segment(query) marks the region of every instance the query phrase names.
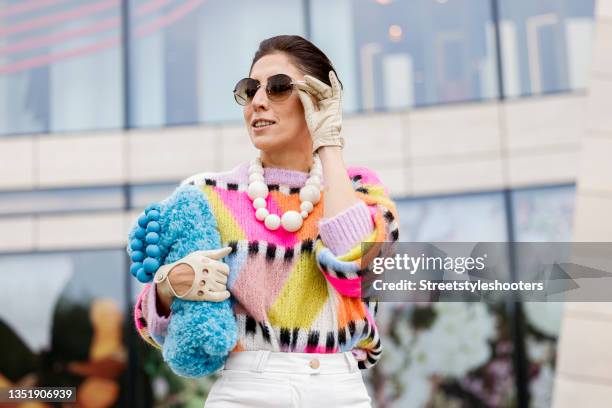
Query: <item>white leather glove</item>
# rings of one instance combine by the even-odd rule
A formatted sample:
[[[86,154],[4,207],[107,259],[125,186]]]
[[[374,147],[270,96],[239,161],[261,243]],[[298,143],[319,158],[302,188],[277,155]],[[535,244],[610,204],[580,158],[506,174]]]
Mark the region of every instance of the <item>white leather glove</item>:
[[[295,83],[298,89],[298,94],[304,107],[306,121],[313,141],[313,153],[321,146],[344,146],[344,140],[340,135],[342,120],[341,87],[334,71],[329,71],[329,78],[332,85],[331,87],[318,79],[309,75],[304,75],[304,82]],[[314,105],[309,94],[312,94],[317,100],[318,111]]]
[[[227,280],[229,273],[229,266],[219,260],[227,255],[232,251],[232,247],[225,247],[220,249],[195,251],[173,263],[161,266],[155,274],[154,280],[158,287],[158,291],[169,298],[172,296],[185,300],[190,300],[220,302],[229,298],[230,294],[226,287]],[[170,283],[169,275],[172,269],[179,264],[187,264],[194,270],[195,274],[193,283],[190,289],[182,295],[178,295]]]

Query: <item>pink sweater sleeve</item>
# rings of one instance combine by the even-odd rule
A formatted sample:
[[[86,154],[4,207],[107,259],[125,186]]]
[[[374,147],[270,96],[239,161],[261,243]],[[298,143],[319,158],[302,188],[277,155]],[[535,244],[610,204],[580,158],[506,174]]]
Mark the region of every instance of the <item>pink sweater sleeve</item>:
[[[319,221],[319,231],[323,244],[331,250],[334,255],[338,256],[344,254],[364,240],[369,235],[374,231],[374,226],[370,212],[366,203],[360,200],[360,201],[336,215],[330,218],[325,218]]]
[[[149,289],[146,295],[148,298],[146,316],[150,334],[157,341],[158,338],[166,336],[169,322],[171,317],[171,313],[168,317],[160,315],[157,309],[157,302],[156,285],[154,282],[150,284]]]

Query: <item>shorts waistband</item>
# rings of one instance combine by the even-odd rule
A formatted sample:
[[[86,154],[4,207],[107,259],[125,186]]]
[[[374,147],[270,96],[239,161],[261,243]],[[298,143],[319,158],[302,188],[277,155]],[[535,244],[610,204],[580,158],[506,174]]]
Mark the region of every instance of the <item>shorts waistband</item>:
[[[259,350],[257,351],[248,351],[232,352],[228,357],[225,364],[225,370],[234,370],[260,372],[273,372],[293,374],[334,374],[355,372],[359,370],[357,361],[351,351],[330,354],[314,353],[276,352],[266,350]]]

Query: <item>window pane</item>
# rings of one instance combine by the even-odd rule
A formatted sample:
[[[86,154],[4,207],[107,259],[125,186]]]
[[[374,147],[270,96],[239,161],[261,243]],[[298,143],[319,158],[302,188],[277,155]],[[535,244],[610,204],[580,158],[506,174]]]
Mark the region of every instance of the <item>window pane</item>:
[[[499,193],[484,193],[480,194],[412,199],[398,201],[397,204],[401,223],[400,230],[400,241],[409,242],[457,242],[503,242],[507,240],[506,224],[503,196]]]
[[[240,79],[247,76],[251,61],[260,41],[271,36],[281,34],[295,34],[304,35],[302,1],[297,0],[281,1],[264,0],[260,1],[238,0],[230,2],[219,0],[200,0],[164,2],[151,2],[147,0],[131,0],[133,35],[132,76],[132,111],[131,124],[136,127],[192,124],[207,121],[236,120],[241,118],[242,110],[234,101],[232,91],[236,82]]]
[[[512,203],[514,215],[514,226],[516,241],[567,242],[572,240],[573,215],[575,203],[575,186],[553,186],[542,188],[531,188],[512,192]]]
[[[147,185],[132,186],[130,190],[130,200],[132,208],[142,209],[153,202],[158,202],[171,195],[174,190],[179,186],[179,181],[178,183]]]
[[[99,406],[117,406],[122,388],[129,386],[120,377],[127,366],[127,347],[123,337],[123,324],[125,320],[131,321],[132,317],[126,313],[127,303],[125,296],[126,272],[122,250],[109,250],[72,253],[34,254],[0,257],[0,272],[3,282],[0,286],[0,346],[5,352],[0,354],[0,375],[15,384],[27,376],[33,380],[35,386],[76,386],[79,400],[98,401],[95,405],[99,405],[103,394],[105,402]],[[95,378],[106,378],[97,382]]]
[[[50,1],[39,1],[5,0],[0,15],[0,134],[38,133],[117,128],[121,126],[121,110],[120,13],[119,1],[74,0]]]
[[[123,194],[122,189],[118,187],[102,187],[102,188],[58,190],[25,191],[13,192],[0,192],[0,215],[19,214],[25,214],[72,211],[122,209],[124,205]]]
[[[553,186],[544,188],[532,188],[512,192],[512,203],[514,215],[515,233],[517,241],[568,242],[572,240],[572,227],[575,202],[575,186],[566,186],[558,187]],[[536,373],[528,380],[532,398],[532,406],[541,407],[550,406],[551,402],[555,372],[555,359],[558,343],[559,331],[563,313],[563,302],[524,302],[522,305],[527,322],[525,326],[525,340],[530,371]]]
[[[586,88],[589,73],[591,41],[593,26],[594,0],[500,0],[500,28],[503,56],[504,84],[506,95],[511,96],[539,94]]]
[[[429,304],[385,303],[379,303],[379,310],[376,319],[384,350],[380,363],[363,373],[369,385],[370,394],[375,401],[386,401],[386,406],[396,408],[445,407],[516,407],[515,385],[512,361],[513,345],[510,336],[511,331],[509,316],[504,308],[484,303],[440,302]]]
[[[53,313],[57,313],[56,309],[62,301],[76,305],[86,305],[97,299],[110,299],[122,313],[126,306],[124,284],[123,252],[119,250],[106,250],[104,251],[0,256],[0,274],[3,278],[0,300],[0,319],[5,321],[14,329],[33,351],[39,351],[51,345],[52,337]]]
[[[381,360],[376,367],[365,374],[370,379],[372,399],[388,401],[388,405],[393,407],[454,406],[512,406],[516,404],[515,385],[512,362],[513,344],[510,337],[510,318],[504,306],[481,303],[440,302],[431,304],[380,303],[377,322],[385,349]],[[400,221],[400,241],[430,242],[435,241],[506,241],[506,234],[504,205],[502,193],[477,194],[402,200],[397,202]]]
[[[494,40],[489,3],[478,0],[435,1],[431,0],[408,0],[404,1],[378,0],[337,1],[313,0],[311,4],[313,33],[313,41],[327,53],[338,70],[345,87],[345,110],[350,111],[403,108],[416,105],[426,105],[457,101],[488,99],[496,96]]]

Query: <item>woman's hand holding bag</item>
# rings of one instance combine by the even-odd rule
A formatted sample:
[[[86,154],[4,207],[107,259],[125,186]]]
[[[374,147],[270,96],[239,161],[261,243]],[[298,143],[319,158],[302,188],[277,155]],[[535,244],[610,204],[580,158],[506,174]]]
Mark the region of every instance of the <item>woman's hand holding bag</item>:
[[[170,299],[174,297],[185,300],[219,302],[226,300],[231,296],[226,286],[229,273],[229,266],[220,260],[232,251],[231,246],[218,249],[195,251],[177,261],[160,267],[156,273],[154,280],[157,285],[158,294],[165,299]],[[184,265],[188,267],[179,271],[178,265]],[[179,273],[188,269],[187,273]]]
[[[145,251],[159,256],[159,266],[149,280],[155,280],[158,291],[166,304],[170,306],[171,316],[165,333],[157,333],[154,339],[161,346],[163,359],[176,374],[187,377],[202,377],[213,373],[222,367],[227,357],[236,344],[238,338],[236,322],[226,285],[230,271],[228,265],[220,260],[231,253],[231,247],[221,248],[221,241],[216,221],[207,200],[198,188],[191,186],[181,186],[167,199],[156,205],[155,221],[146,222],[146,215],[139,217],[143,223],[134,227],[130,233],[128,250],[135,264],[130,270],[145,281],[140,262],[144,244],[138,240],[146,240],[150,229],[156,231],[154,252],[147,247]],[[186,264],[193,270],[186,273],[178,271]],[[149,227],[154,222],[154,228]],[[147,263],[146,258],[142,265]]]

